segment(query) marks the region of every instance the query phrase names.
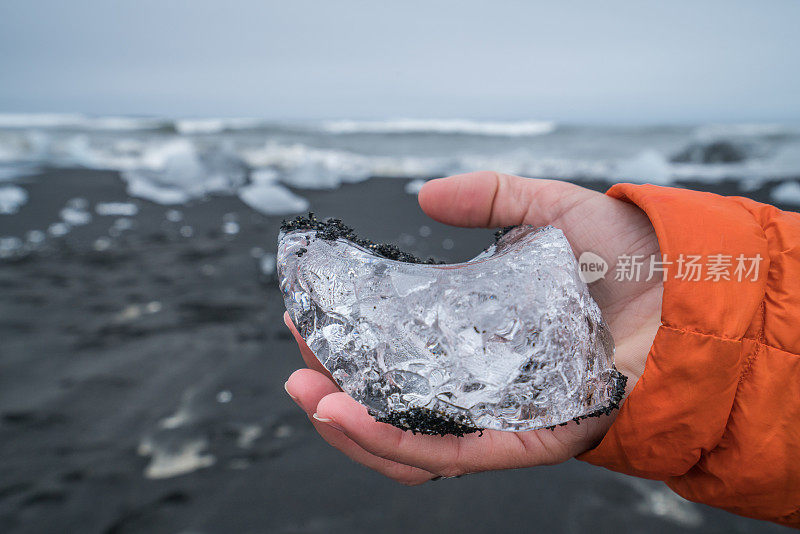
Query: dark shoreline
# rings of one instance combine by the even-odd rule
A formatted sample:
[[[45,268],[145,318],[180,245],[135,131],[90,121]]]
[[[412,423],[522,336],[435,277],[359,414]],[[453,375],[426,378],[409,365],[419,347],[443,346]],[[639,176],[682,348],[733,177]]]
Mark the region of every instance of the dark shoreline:
[[[356,465],[323,443],[283,390],[283,382],[302,362],[281,318],[284,306],[273,276],[262,274],[254,248],[273,253],[282,217],[266,217],[247,208],[235,197],[215,197],[183,207],[180,225],[165,219],[168,208],[139,200],[133,228],[112,239],[107,249],[96,250],[96,237],[105,236],[116,217],[99,217],[60,238],[50,238],[39,252],[0,262],[0,532],[446,532],[523,531],[558,532],[780,532],[783,528],[681,501],[658,482],[631,479],[572,460],[560,466],[474,475],[413,488],[402,487]],[[370,240],[400,244],[417,255],[453,262],[468,259],[493,241],[493,230],[451,229],[425,218],[412,196],[403,192],[406,180],[375,179],[330,191],[302,190],[318,217],[339,216]],[[28,230],[45,230],[69,198],[85,197],[92,206],[100,201],[129,201],[117,173],[85,170],[51,170],[24,183],[31,199],[16,215],[0,216],[0,235],[23,236]],[[189,456],[199,468],[179,476],[154,479],[154,457],[187,452],[187,444],[202,444]],[[225,214],[235,214],[239,232],[230,236],[221,230]],[[728,182],[699,188],[725,194],[744,194]],[[769,203],[769,185],[747,195]],[[602,191],[608,184],[590,181],[582,184]],[[191,225],[194,235],[185,238],[179,229]]]

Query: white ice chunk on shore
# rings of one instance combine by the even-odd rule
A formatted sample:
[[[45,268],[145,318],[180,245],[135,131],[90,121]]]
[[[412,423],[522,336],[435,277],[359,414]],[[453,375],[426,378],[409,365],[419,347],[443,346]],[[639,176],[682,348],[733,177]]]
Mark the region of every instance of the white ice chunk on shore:
[[[201,151],[188,139],[176,139],[145,151],[137,168],[124,170],[121,176],[128,183],[127,191],[130,196],[143,198],[162,205],[180,204],[214,193],[231,193],[247,183],[248,168],[236,154],[223,148],[209,148]]]
[[[366,406],[378,420],[423,433],[459,435],[479,429],[522,431],[556,425],[587,416],[607,413],[619,404],[626,379],[614,367],[612,336],[585,284],[580,278],[576,259],[562,231],[555,228],[516,227],[508,232],[487,250],[469,262],[449,265],[409,263],[416,260],[392,247],[361,242],[341,223],[299,218],[285,226],[280,236],[277,258],[280,285],[290,317],[313,352],[346,393]]]
[[[28,201],[28,194],[25,189],[12,185],[9,185],[0,187],[0,214],[14,214]]]
[[[137,215],[139,210],[136,204],[129,202],[98,202],[95,207],[95,212],[101,216],[122,216],[131,217]]]
[[[294,194],[288,189],[278,184],[262,183],[254,183],[239,189],[238,194],[239,198],[246,204],[255,210],[263,214],[270,215],[275,215],[297,213],[307,210],[309,205],[308,201],[304,198]]]
[[[181,442],[171,448],[155,444],[149,440],[145,440],[139,445],[138,452],[140,456],[151,456],[151,461],[145,469],[144,476],[149,479],[161,479],[170,478],[190,473],[199,469],[209,467],[215,464],[216,459],[213,455],[204,453],[208,445],[207,439],[197,439]]]
[[[426,180],[420,179],[415,179],[406,183],[404,189],[406,193],[413,195],[417,195],[420,191],[422,187],[426,182]]]
[[[772,198],[775,202],[800,206],[800,183],[793,181],[789,181],[780,184],[772,190],[771,194]]]

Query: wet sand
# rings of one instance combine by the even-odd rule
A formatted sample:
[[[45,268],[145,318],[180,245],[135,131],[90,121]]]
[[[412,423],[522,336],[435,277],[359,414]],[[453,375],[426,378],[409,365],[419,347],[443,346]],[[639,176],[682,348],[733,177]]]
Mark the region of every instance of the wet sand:
[[[475,475],[406,489],[357,465],[323,443],[282,388],[285,379],[302,361],[281,320],[283,305],[273,276],[260,272],[261,251],[273,252],[281,217],[263,217],[232,197],[216,197],[181,208],[182,221],[168,220],[169,208],[135,199],[139,211],[128,230],[113,217],[99,217],[59,238],[48,238],[41,250],[0,264],[0,532],[289,532],[612,532],[779,532],[783,528],[682,501],[659,483],[628,478],[572,460],[560,466]],[[397,243],[417,255],[455,261],[471,257],[490,242],[492,231],[451,229],[426,219],[412,196],[403,192],[406,180],[376,179],[330,191],[300,191],[319,217],[338,216],[369,239]],[[31,199],[16,215],[0,216],[0,235],[23,236],[28,230],[45,230],[70,198],[84,197],[92,208],[98,202],[130,202],[116,173],[84,170],[52,170],[25,185]],[[715,186],[715,192],[738,193],[730,182]],[[768,202],[768,187],[747,194]],[[238,233],[225,234],[224,223],[236,222]],[[605,183],[587,183],[591,188],[605,189]]]

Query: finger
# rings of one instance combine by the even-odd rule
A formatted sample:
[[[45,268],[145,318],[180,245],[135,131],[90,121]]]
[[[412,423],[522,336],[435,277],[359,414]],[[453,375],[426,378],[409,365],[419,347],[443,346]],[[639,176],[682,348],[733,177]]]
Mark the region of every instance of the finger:
[[[292,399],[306,412],[310,415],[316,412],[317,405],[321,399],[330,394],[335,393],[340,391],[337,385],[328,377],[317,371],[310,369],[300,369],[291,374],[285,385],[285,389]]]
[[[445,224],[469,227],[499,227],[524,224],[539,226],[556,223],[560,216],[578,202],[601,199],[605,195],[562,181],[524,178],[492,172],[476,172],[432,180],[426,183],[419,192],[418,200],[423,210],[432,218]]]
[[[308,367],[325,375],[332,380],[331,374],[327,371],[308,346],[292,322],[288,312],[284,312],[283,318],[286,325],[294,337],[300,350],[302,358]]]
[[[433,473],[411,466],[399,463],[376,456],[366,451],[340,431],[323,422],[315,421],[312,416],[311,421],[317,431],[326,442],[344,454],[352,460],[385,476],[405,485],[417,485],[427,482],[436,477]]]
[[[318,402],[317,416],[330,422],[340,428],[348,437],[362,448],[376,456],[422,469],[443,476],[454,476],[471,472],[527,466],[549,462],[548,451],[532,447],[537,443],[520,439],[514,433],[487,431],[481,436],[476,433],[461,437],[414,434],[376,421],[367,413],[366,409],[344,393],[334,393],[326,396]]]
[[[306,413],[314,427],[324,440],[353,460],[390,478],[407,485],[415,485],[424,483],[436,475],[420,469],[381,458],[371,454],[352,441],[342,432],[323,422],[318,421],[313,418],[319,400],[325,396],[338,391],[338,387],[329,379],[323,375],[310,369],[301,369],[293,373],[286,382],[286,389],[289,394]]]

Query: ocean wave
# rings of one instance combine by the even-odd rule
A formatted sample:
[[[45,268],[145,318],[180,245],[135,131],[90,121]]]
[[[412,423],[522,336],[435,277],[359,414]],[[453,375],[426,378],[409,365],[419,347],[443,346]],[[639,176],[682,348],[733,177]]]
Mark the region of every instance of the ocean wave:
[[[800,135],[800,128],[791,125],[774,123],[741,123],[739,124],[709,124],[700,126],[696,128],[693,135],[698,140],[705,141],[723,139],[750,138],[767,138],[790,137]]]
[[[286,144],[270,141],[261,147],[244,149],[240,152],[245,162],[253,168],[270,168],[278,172],[281,181],[294,187],[314,189],[329,189],[338,187],[342,183],[351,183],[361,181],[373,176],[396,177],[418,177],[443,172],[452,167],[448,158],[402,156],[382,156],[360,154],[343,150],[318,148],[299,143]]]
[[[90,116],[79,114],[26,114],[0,113],[0,128],[74,129],[108,131],[134,131],[173,130],[172,121],[167,119],[144,117],[110,116]]]
[[[0,113],[0,128],[39,128],[62,127],[66,125],[73,125],[83,120],[83,116],[76,114],[33,114],[11,113]]]
[[[207,118],[203,119],[177,119],[174,124],[175,128],[178,133],[187,135],[210,134],[216,134],[228,131],[245,130],[253,130],[266,127],[270,124],[259,119],[241,118]]]
[[[335,134],[354,134],[358,133],[375,134],[458,134],[492,136],[506,136],[513,137],[545,135],[553,132],[556,128],[556,123],[551,121],[509,121],[505,122],[491,121],[480,121],[461,119],[397,119],[393,120],[373,121],[340,120],[323,122],[322,127],[323,131]]]
[[[13,182],[47,167],[79,167],[120,171],[129,195],[161,204],[181,204],[213,194],[236,195],[258,212],[274,214],[300,211],[308,207],[308,201],[289,189],[333,189],[374,176],[423,179],[484,169],[537,178],[647,182],[666,185],[690,181],[711,183],[730,178],[755,188],[768,180],[784,180],[800,176],[800,140],[793,138],[737,138],[730,141],[699,141],[696,135],[723,135],[712,126],[704,133],[688,128],[636,129],[566,126],[553,136],[541,135],[554,129],[556,124],[540,122],[496,122],[421,120],[373,121],[336,121],[325,123],[271,123],[255,119],[150,119],[69,115],[5,115],[0,115],[0,181]],[[753,134],[778,131],[764,126],[732,128],[726,124],[724,132]],[[385,133],[408,133],[401,140]],[[412,182],[407,188],[411,193],[422,182]],[[341,136],[345,133],[361,133],[359,137]],[[454,137],[466,133],[473,137]]]

